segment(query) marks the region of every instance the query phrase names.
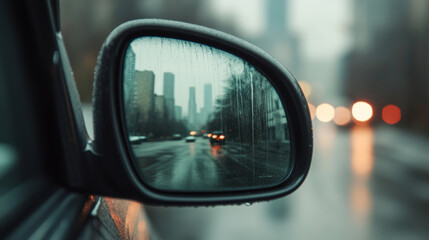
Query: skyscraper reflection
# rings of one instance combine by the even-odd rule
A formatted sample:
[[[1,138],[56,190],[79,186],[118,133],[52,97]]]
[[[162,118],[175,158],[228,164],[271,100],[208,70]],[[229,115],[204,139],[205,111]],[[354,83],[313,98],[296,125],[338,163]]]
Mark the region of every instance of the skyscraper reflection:
[[[196,96],[195,87],[189,87],[189,91],[188,110],[188,124],[190,128],[195,128],[197,123],[197,113]]]

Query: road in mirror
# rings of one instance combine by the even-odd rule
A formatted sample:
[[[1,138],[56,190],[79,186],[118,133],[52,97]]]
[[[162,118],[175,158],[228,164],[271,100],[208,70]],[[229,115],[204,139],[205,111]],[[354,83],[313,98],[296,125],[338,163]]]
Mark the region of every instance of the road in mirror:
[[[207,45],[175,39],[156,37],[141,37],[133,41],[126,51],[123,76],[123,99],[126,126],[130,143],[134,156],[135,165],[144,182],[157,189],[175,191],[219,191],[261,188],[281,183],[286,177],[292,164],[290,138],[287,117],[281,101],[276,91],[267,79],[255,68],[238,57]]]

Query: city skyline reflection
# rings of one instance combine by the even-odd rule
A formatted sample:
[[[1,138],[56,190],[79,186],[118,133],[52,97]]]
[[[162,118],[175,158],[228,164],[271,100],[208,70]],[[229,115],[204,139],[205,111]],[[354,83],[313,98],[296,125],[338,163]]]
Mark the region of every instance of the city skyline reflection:
[[[268,184],[277,184],[284,179],[292,163],[291,140],[286,112],[278,93],[266,76],[252,65],[239,57],[207,45],[189,41],[164,37],[146,36],[135,39],[131,42],[125,55],[123,77],[123,101],[125,116],[125,125],[136,161],[144,182],[158,189],[190,191],[233,189],[264,186]],[[245,174],[235,176],[236,169],[246,169]],[[207,137],[212,132],[212,138]]]

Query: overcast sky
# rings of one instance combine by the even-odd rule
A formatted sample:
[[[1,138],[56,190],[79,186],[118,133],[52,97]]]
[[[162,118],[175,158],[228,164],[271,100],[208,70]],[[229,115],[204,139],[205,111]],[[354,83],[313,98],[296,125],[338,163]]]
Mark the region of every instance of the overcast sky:
[[[351,0],[289,0],[289,18],[284,19],[298,37],[304,60],[321,59],[333,59],[342,55],[349,46],[349,32],[351,17]],[[222,58],[218,56],[210,60],[200,50],[200,60],[194,61],[194,65],[185,65],[183,59],[177,62],[177,58],[172,58],[176,53],[166,53],[159,55],[159,51],[154,48],[140,49],[136,46],[136,53],[141,56],[148,55],[169,56],[159,61],[170,62],[172,64],[164,64],[162,70],[152,61],[146,61],[137,57],[137,70],[153,70],[155,74],[155,93],[162,96],[163,72],[174,72],[176,76],[175,85],[175,91],[176,105],[182,105],[184,115],[187,114],[188,95],[190,86],[195,86],[196,90],[198,110],[202,107],[203,99],[203,85],[210,82],[213,86],[213,104],[216,96],[222,93],[222,81],[228,76],[219,74],[227,71],[223,71],[226,67]],[[207,0],[215,14],[218,18],[235,23],[242,36],[251,38],[261,35],[264,31],[266,12],[265,8],[266,0]],[[157,53],[143,53],[140,51],[153,51]],[[218,68],[212,68],[214,61]],[[173,59],[177,64],[173,63]]]
[[[146,70],[153,71],[155,75],[155,93],[158,95],[163,95],[163,76],[164,72],[170,72],[175,75],[174,88],[175,105],[182,106],[183,115],[187,115],[188,110],[189,92],[189,87],[195,87],[196,91],[197,113],[203,107],[204,97],[204,84],[210,83],[212,86],[213,106],[217,97],[223,94],[223,90],[226,84],[226,80],[233,74],[237,75],[242,73],[245,65],[242,59],[223,51],[200,44],[196,43],[173,39],[154,37],[145,37],[134,40],[131,45],[136,55],[136,61],[135,66],[136,70],[142,71]]]
[[[349,46],[349,41],[348,32],[350,28],[350,22],[352,18],[351,4],[351,0],[286,0],[290,2],[290,21],[290,25],[295,33],[298,34],[301,46],[305,56],[311,59],[336,58],[345,51]],[[266,22],[265,19],[266,12],[265,5],[266,0],[209,0],[209,1],[217,15],[223,18],[234,21],[243,35],[256,36],[262,33]]]

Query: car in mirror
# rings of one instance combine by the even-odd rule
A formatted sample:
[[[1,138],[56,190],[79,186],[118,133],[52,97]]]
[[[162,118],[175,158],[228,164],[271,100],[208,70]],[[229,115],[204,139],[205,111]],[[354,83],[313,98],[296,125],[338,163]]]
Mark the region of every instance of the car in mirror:
[[[95,133],[94,152],[106,162],[101,171],[107,176],[118,176],[113,185],[104,187],[104,194],[130,198],[149,203],[165,205],[190,205],[250,202],[275,198],[289,194],[303,182],[310,166],[312,150],[312,128],[306,100],[297,82],[292,75],[274,59],[258,48],[242,40],[221,32],[203,27],[180,22],[148,19],[131,21],[120,26],[111,33],[101,49],[95,76],[94,99],[94,127]]]

